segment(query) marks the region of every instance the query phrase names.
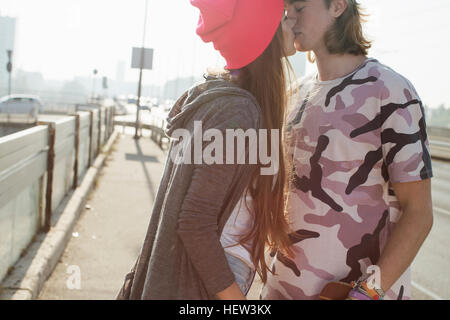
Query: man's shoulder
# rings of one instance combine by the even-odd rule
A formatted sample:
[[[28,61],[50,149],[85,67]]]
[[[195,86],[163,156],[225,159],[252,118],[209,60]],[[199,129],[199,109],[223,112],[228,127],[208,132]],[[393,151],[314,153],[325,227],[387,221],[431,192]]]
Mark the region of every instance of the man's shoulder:
[[[382,81],[385,87],[390,90],[402,90],[406,89],[415,91],[414,87],[409,79],[391,67],[382,63],[375,59],[371,59],[371,61],[367,64],[366,68],[368,68],[370,74],[375,74],[379,81]]]

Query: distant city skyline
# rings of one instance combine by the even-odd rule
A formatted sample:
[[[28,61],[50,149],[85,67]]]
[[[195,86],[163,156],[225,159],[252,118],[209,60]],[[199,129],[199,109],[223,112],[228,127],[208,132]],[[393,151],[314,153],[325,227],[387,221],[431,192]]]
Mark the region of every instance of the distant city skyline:
[[[17,18],[16,40],[14,61],[16,69],[42,73],[45,79],[71,80],[77,77],[90,77],[94,68],[99,70],[99,76],[106,76],[110,79],[117,79],[120,73],[118,67],[121,62],[125,65],[123,75],[124,81],[137,81],[138,71],[130,68],[132,46],[141,46],[145,0],[124,1],[90,0],[38,0],[1,0],[0,14]],[[425,103],[433,107],[450,102],[450,85],[447,79],[450,68],[447,57],[450,47],[450,43],[445,40],[450,29],[450,21],[446,18],[450,13],[450,2],[446,0],[430,0],[426,2],[415,0],[361,0],[360,2],[370,15],[366,28],[367,34],[375,42],[369,54],[401,73],[412,81]],[[144,72],[144,85],[154,84],[163,85],[166,81],[179,77],[199,76],[210,66],[220,66],[224,64],[223,58],[214,50],[211,44],[205,44],[195,35],[195,28],[198,17],[198,9],[192,7],[187,0],[163,1],[150,0],[146,47],[155,48],[154,70]],[[314,66],[307,63],[306,72],[314,71]]]

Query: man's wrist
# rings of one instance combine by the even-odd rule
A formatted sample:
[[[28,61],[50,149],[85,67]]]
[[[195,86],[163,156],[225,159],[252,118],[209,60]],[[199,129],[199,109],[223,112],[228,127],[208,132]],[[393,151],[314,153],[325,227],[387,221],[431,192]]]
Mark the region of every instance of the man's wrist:
[[[379,288],[370,288],[367,282],[367,279],[363,280],[360,280],[356,282],[352,282],[351,284],[353,288],[350,292],[348,296],[348,299],[353,300],[383,300],[385,295],[385,293],[381,287]]]

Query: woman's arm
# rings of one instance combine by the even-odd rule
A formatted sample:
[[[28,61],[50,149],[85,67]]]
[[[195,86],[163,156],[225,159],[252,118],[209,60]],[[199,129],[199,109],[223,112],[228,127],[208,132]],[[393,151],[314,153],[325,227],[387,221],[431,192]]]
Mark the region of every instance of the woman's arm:
[[[220,299],[240,299],[245,298],[235,282],[235,278],[226,258],[224,250],[221,244],[218,223],[219,217],[229,196],[237,188],[233,184],[243,170],[251,170],[255,165],[237,164],[195,164],[191,182],[182,204],[178,220],[177,232],[193,265],[210,295],[216,295]],[[236,129],[236,126],[244,130],[255,127],[255,120],[248,111],[248,107],[240,99],[241,105],[226,105],[220,115],[220,122],[212,126],[204,124],[204,131],[209,127],[216,128],[225,134],[226,129]],[[224,153],[223,158],[225,163],[226,157]],[[225,144],[223,150],[227,150]]]
[[[217,297],[222,298],[238,299],[242,298],[242,292],[237,294],[235,278],[227,261],[224,250],[221,244],[218,229],[218,217],[222,209],[222,204],[230,191],[230,186],[236,171],[235,165],[214,165],[198,165],[194,170],[191,184],[184,199],[178,221],[178,227],[177,232],[189,256],[192,263],[202,280],[208,292],[212,295],[220,293]]]

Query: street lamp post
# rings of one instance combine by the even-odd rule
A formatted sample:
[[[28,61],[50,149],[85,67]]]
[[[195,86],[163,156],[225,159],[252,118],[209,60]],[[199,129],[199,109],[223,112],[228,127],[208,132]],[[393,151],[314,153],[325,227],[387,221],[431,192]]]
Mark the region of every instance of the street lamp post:
[[[139,125],[140,105],[141,94],[142,80],[143,67],[144,57],[145,39],[146,35],[146,30],[148,11],[148,0],[146,0],[145,6],[144,27],[142,46],[141,52],[140,63],[141,63],[140,68],[138,91],[137,108],[136,115],[135,134],[134,139],[139,139],[140,137],[138,133],[139,129]]]
[[[93,79],[92,94],[91,101],[94,102],[96,91],[95,93],[96,89],[96,75],[98,74],[98,70],[96,69],[94,69],[93,72]]]
[[[8,95],[11,95],[11,82],[12,64],[12,55],[13,51],[11,50],[7,50],[8,60],[7,67],[7,71],[9,75],[8,84]]]

